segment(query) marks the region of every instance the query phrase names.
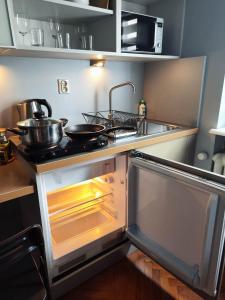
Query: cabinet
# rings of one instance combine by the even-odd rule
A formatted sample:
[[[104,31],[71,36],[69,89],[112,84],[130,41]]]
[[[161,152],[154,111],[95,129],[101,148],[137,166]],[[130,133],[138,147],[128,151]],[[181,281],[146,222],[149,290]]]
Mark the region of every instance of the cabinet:
[[[7,7],[7,3],[6,0],[2,0],[1,2],[0,0],[0,29],[1,27],[0,34],[0,46],[1,48],[11,46],[13,46],[13,39],[12,37],[10,24]]]
[[[179,14],[179,18],[176,18],[176,22],[182,20],[183,15],[179,12],[182,11],[182,4],[173,3],[172,8],[168,13],[165,1],[158,0],[159,3],[157,7],[148,5],[133,3],[133,1],[111,0],[109,9],[79,4],[64,0],[6,0],[8,5],[12,32],[15,38],[15,49],[8,51],[6,55],[9,55],[54,58],[83,59],[102,59],[128,61],[143,61],[177,59],[180,54],[180,48],[182,26],[173,22],[167,20],[174,20],[176,14],[173,9]],[[136,54],[130,53],[121,53],[121,10],[125,8],[134,11],[144,11],[148,14],[154,14],[158,16],[159,12],[157,10],[162,10],[161,16],[165,18],[165,38],[163,55]],[[21,33],[20,35],[16,18],[18,14],[24,14],[30,18],[30,29],[35,28],[39,28],[43,30],[44,34],[44,47],[32,46],[31,39],[31,31],[29,30],[25,37],[24,42]],[[62,25],[61,31],[64,45],[59,48],[55,48],[55,41],[53,37],[56,33],[53,34],[49,28],[49,18],[59,21]],[[83,35],[81,31],[85,26],[85,32],[86,44],[89,44],[89,36],[93,37],[93,47],[83,47],[82,43]],[[66,48],[66,33],[70,34],[70,49]],[[177,7],[181,10],[177,12]],[[181,29],[177,31],[177,27]]]
[[[138,1],[136,0],[122,0],[122,9],[125,10],[132,11],[144,14],[160,17],[164,19],[163,47],[162,55],[171,55],[180,56],[181,54],[182,39],[185,14],[185,0],[174,0],[166,1],[162,0],[150,1],[142,0]]]

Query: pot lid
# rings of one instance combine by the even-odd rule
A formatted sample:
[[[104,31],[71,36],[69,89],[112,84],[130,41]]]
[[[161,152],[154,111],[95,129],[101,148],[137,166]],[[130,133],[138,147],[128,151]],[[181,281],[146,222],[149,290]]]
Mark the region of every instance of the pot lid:
[[[18,122],[17,124],[18,128],[30,128],[47,127],[52,126],[52,125],[61,123],[60,121],[48,118],[49,117],[46,117],[43,111],[39,112],[35,112],[34,114],[34,118],[27,119],[23,121]]]

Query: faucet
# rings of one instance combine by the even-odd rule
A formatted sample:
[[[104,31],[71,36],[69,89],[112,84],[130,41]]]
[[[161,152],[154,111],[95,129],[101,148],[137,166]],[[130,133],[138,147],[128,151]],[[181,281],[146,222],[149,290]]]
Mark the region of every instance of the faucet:
[[[112,119],[112,94],[113,90],[114,90],[121,87],[128,85],[130,85],[133,89],[134,94],[136,90],[135,84],[130,81],[126,81],[128,82],[124,82],[114,86],[110,89],[109,94],[109,112],[108,117],[111,121]]]

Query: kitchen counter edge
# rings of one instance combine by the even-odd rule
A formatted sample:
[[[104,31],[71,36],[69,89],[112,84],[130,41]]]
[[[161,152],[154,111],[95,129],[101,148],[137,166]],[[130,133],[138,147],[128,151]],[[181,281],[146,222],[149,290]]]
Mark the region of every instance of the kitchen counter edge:
[[[115,155],[120,153],[129,151],[135,149],[160,143],[173,140],[187,136],[197,134],[199,128],[188,128],[167,134],[149,137],[149,136],[145,139],[130,141],[126,143],[121,143],[109,145],[107,147],[90,152],[87,152],[66,157],[39,164],[32,164],[32,168],[34,169],[36,173],[42,173],[51,171],[57,169],[62,168],[76,164],[79,164],[88,161],[94,160],[103,157]],[[18,137],[11,137],[12,142],[17,145],[19,141]]]
[[[28,195],[32,194],[36,191],[35,190],[31,177],[22,163],[19,159],[15,159],[14,161],[6,165],[1,165],[0,168],[0,204],[8,201]]]

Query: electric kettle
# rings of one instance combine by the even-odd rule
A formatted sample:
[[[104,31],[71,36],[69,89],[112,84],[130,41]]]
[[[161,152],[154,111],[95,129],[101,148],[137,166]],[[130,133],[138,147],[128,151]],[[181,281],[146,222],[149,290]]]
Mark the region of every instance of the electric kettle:
[[[34,117],[34,113],[41,113],[43,112],[42,108],[43,106],[47,108],[48,116],[49,117],[53,116],[52,115],[52,109],[49,103],[44,99],[27,99],[22,102],[17,104],[17,108],[19,115],[19,120],[21,121],[32,118]]]

